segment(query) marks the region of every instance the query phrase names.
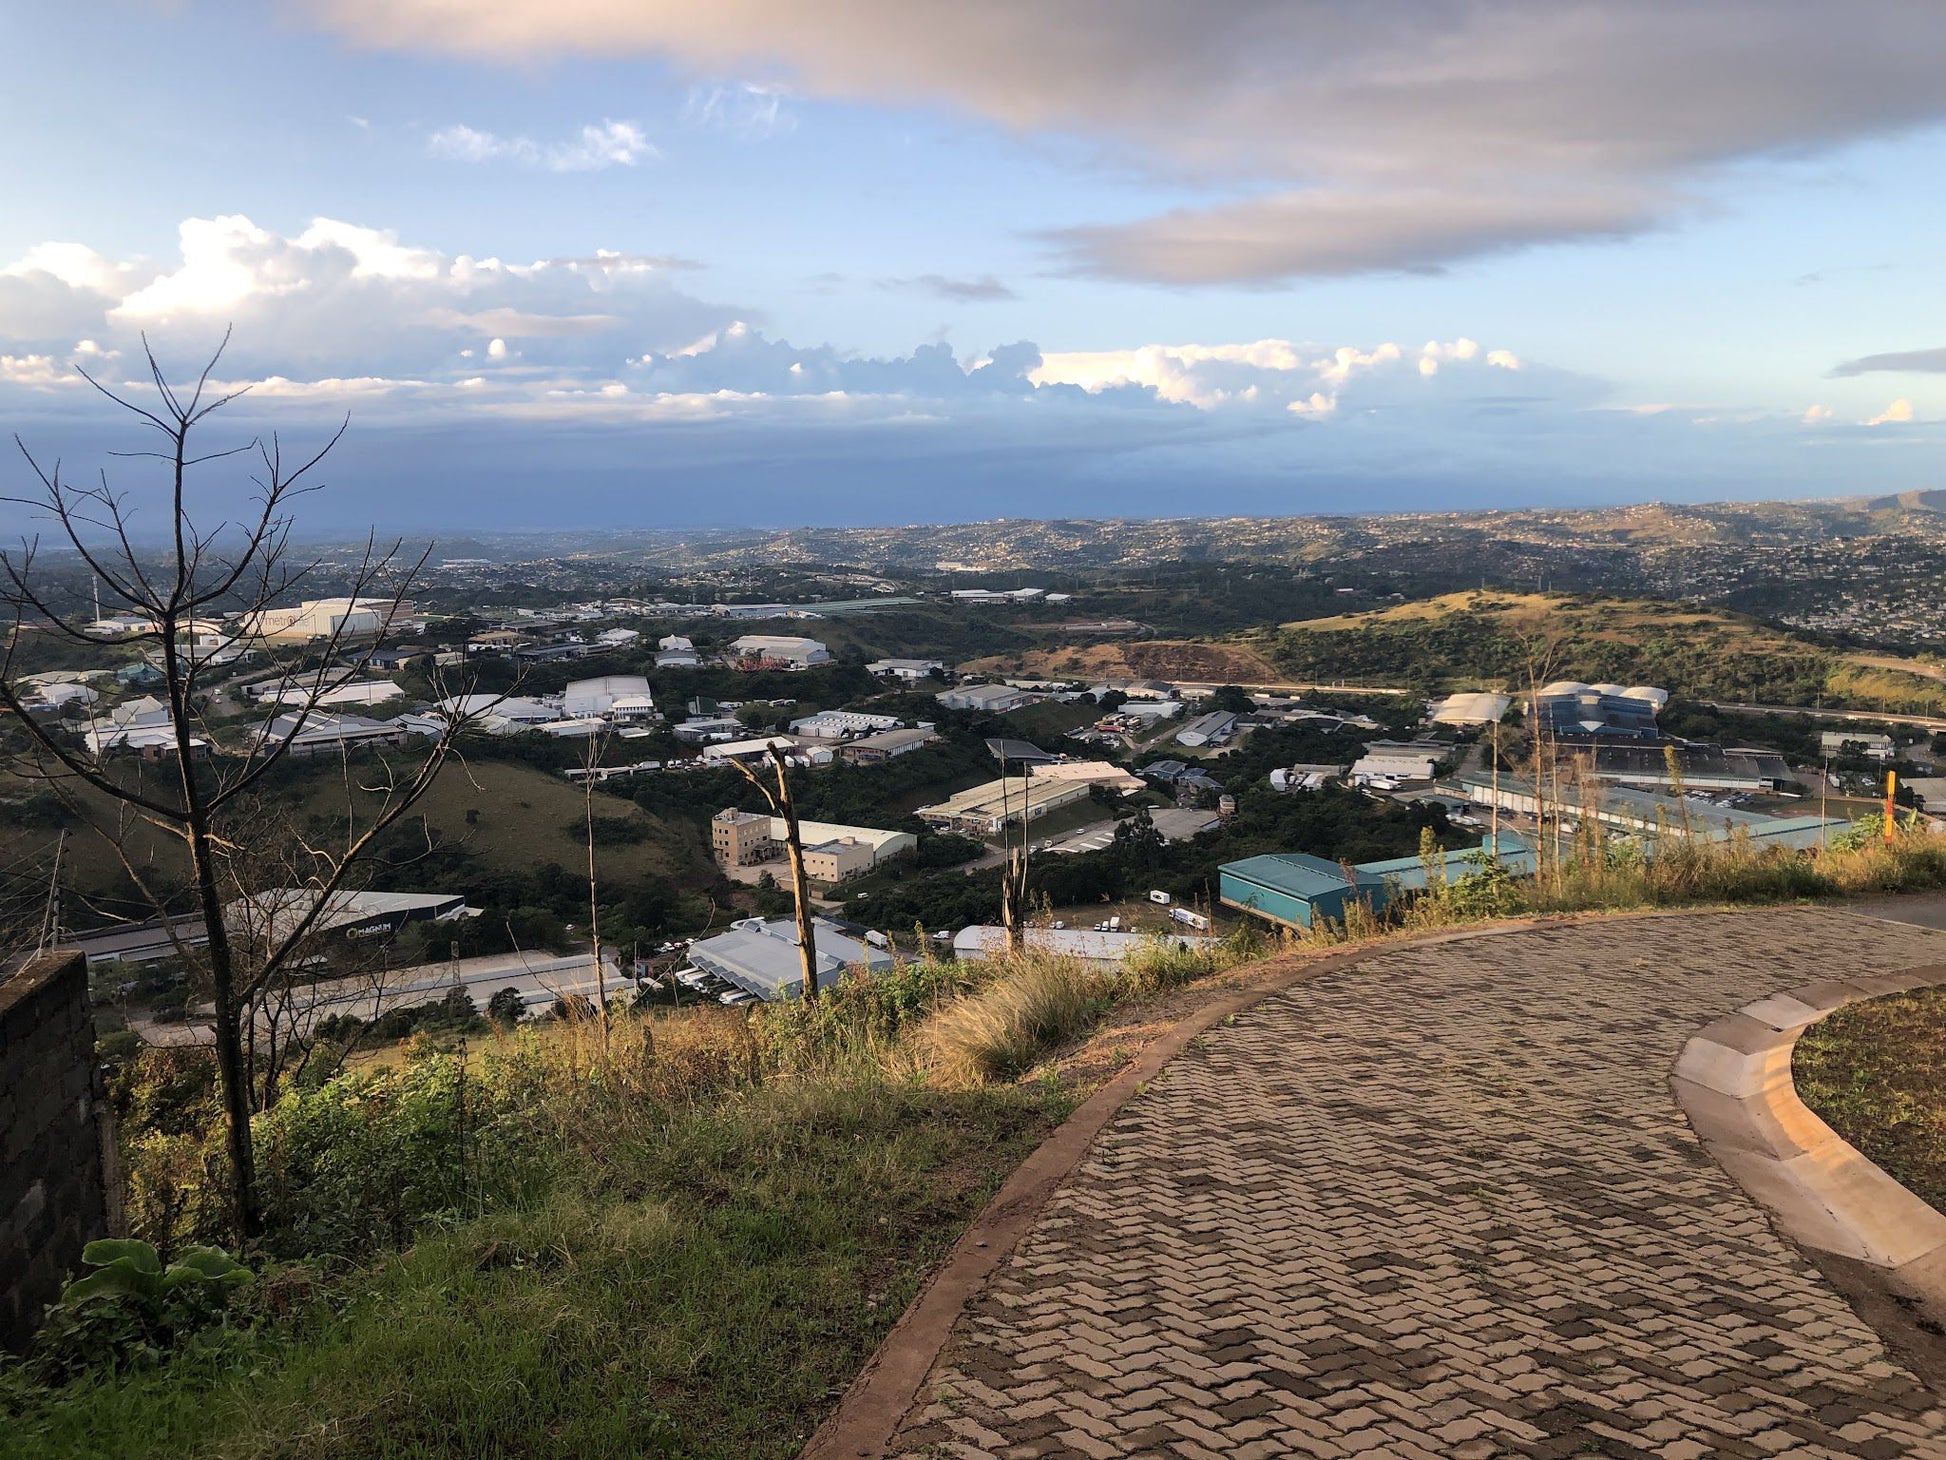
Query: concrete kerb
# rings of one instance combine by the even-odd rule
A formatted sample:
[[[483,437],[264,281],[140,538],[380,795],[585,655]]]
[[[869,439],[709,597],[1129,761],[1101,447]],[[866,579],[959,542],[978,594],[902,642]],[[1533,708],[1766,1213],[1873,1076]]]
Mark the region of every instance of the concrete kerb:
[[[1015,1171],[953,1247],[799,1455],[798,1460],[883,1460],[930,1374],[967,1303],[1032,1228],[1053,1192],[1083,1161],[1094,1142],[1116,1114],[1197,1037],[1226,1020],[1305,981],[1354,966],[1366,958],[1418,948],[1562,926],[1588,920],[1590,915],[1555,915],[1379,940],[1267,972],[1262,978],[1225,993],[1174,1026],[1072,1113]],[[1697,909],[1656,909],[1593,916],[1635,919],[1685,916]]]
[[[1791,1074],[1792,1052],[1805,1029],[1848,1004],[1916,988],[1946,985],[1946,964],[1892,974],[1810,984],[1761,999],[1709,1024],[1689,1040],[1669,1076],[1672,1092],[1702,1143],[1746,1193],[1767,1210],[1782,1233],[1806,1247],[1878,1270],[1890,1288],[1935,1312],[1946,1312],[1946,1217],[1912,1194],[1830,1129],[1798,1096]]]

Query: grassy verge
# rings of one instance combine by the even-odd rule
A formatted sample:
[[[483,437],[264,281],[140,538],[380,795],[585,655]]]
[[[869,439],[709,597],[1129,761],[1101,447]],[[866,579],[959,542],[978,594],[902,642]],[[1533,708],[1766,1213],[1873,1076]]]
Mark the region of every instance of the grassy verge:
[[[428,1220],[410,1249],[332,1277],[310,1263],[257,1285],[258,1323],[193,1349],[168,1366],[12,1395],[0,1427],[0,1453],[24,1456],[792,1456],[916,1291],[921,1278],[1003,1178],[1066,1112],[1058,1094],[1035,1086],[954,1092],[864,1078],[770,1085],[589,1137],[606,1151],[530,1205],[462,1220]]]
[[[1946,989],[1932,989],[1873,999],[1844,1008],[1809,1029],[1795,1047],[1793,1073],[1800,1097],[1845,1140],[1934,1207],[1946,1213]]]
[[[533,1027],[454,1054],[418,1037],[394,1064],[291,1090],[257,1124],[260,1175],[271,1231],[252,1260],[263,1272],[234,1321],[154,1363],[46,1386],[0,1371],[0,1455],[125,1457],[788,1456],[796,1452],[914,1294],[924,1275],[1018,1162],[1064,1117],[1087,1083],[1016,1078],[1120,1004],[1180,988],[1257,951],[1244,943],[1205,953],[1159,943],[1113,973],[1033,956],[984,964],[914,964],[872,979],[847,979],[812,1006],[667,1011]],[[129,1148],[137,1234],[167,1250],[223,1237],[211,1177],[220,1171],[220,1138],[189,1055],[160,1056],[124,1104],[142,1134]],[[967,1055],[935,1030],[1001,1008],[995,1056]]]

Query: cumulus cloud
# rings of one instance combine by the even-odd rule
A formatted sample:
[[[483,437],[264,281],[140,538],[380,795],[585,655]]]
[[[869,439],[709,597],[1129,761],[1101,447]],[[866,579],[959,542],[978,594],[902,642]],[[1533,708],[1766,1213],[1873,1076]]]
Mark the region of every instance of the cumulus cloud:
[[[1868,420],[1865,424],[1869,426],[1911,423],[1915,418],[1914,406],[1909,399],[1900,398],[1891,402],[1884,411]]]
[[[1221,186],[1224,200],[1151,219],[1071,228],[1053,239],[1080,270],[1174,283],[1237,282],[1377,270],[1421,270],[1536,242],[1623,236],[1686,215],[1727,163],[1817,150],[1934,123],[1946,112],[1937,77],[1946,58],[1946,11],[1893,0],[1853,0],[1839,24],[1814,0],[1726,0],[1695,6],[1631,5],[1585,0],[1447,0],[1400,15],[1393,7],[1217,0],[1194,6],[1128,5],[1119,0],[993,0],[978,6],[912,6],[904,0],[850,0],[809,10],[792,0],[750,0],[711,6],[645,6],[634,0],[470,0],[307,0],[324,25],[364,43],[528,65],[536,55],[657,56],[704,74],[746,74],[815,98],[945,107],[1023,134],[1084,137],[1187,183]]]
[[[1876,354],[1842,362],[1830,372],[1833,377],[1849,377],[1878,372],[1911,373],[1946,373],[1946,347]]]
[[[137,332],[151,329],[172,353],[193,355],[235,325],[231,368],[290,377],[430,376],[451,365],[463,348],[483,349],[492,338],[520,342],[526,362],[578,369],[604,359],[612,367],[630,350],[665,349],[734,320],[736,313],[683,293],[654,258],[606,253],[590,258],[517,262],[444,252],[403,242],[392,232],[321,218],[290,236],[238,215],[185,220],[178,230],[177,258],[170,262],[117,261],[75,245],[36,248],[0,271],[0,349],[16,354],[77,353],[78,341],[102,352],[132,349]]]
[[[433,132],[426,143],[433,156],[472,164],[504,160],[559,172],[581,172],[601,170],[613,166],[632,166],[661,155],[638,123],[605,119],[602,123],[585,125],[573,139],[544,144],[524,136],[506,137],[458,123]]]
[[[1148,343],[1115,350],[1049,352],[1020,340],[967,359],[938,342],[902,354],[864,355],[772,337],[755,321],[677,290],[656,258],[618,253],[521,263],[442,252],[345,220],[317,219],[291,236],[231,214],[182,223],[175,261],[137,266],[77,248],[33,250],[0,278],[51,280],[68,293],[53,314],[38,306],[10,315],[0,294],[0,382],[47,392],[77,380],[68,363],[83,358],[112,373],[138,354],[137,331],[150,331],[175,361],[191,360],[234,327],[223,369],[231,384],[264,381],[258,399],[316,404],[341,395],[368,412],[391,401],[404,411],[655,420],[698,415],[763,417],[770,412],[853,422],[952,418],[1022,402],[1089,415],[1325,420],[1344,409],[1431,407],[1506,396],[1520,359],[1470,339],[1335,346],[1274,338],[1242,343]],[[998,280],[939,276],[887,282],[976,300],[1005,296]],[[1524,373],[1522,391],[1559,394],[1563,377]]]
[[[1505,373],[1521,369],[1519,358],[1504,350],[1483,351],[1476,341],[1463,337],[1450,342],[1429,341],[1415,349],[1387,341],[1368,348],[1345,346],[1333,348],[1276,338],[1236,344],[1147,345],[1127,350],[1051,353],[1028,376],[1037,385],[1068,384],[1093,394],[1131,386],[1152,392],[1156,399],[1210,411],[1239,408],[1275,409],[1316,418],[1332,415],[1353,382],[1399,381],[1416,374],[1421,383],[1410,394],[1422,404],[1453,400],[1457,394],[1499,397],[1505,395]],[[1357,393],[1361,406],[1376,407],[1382,393],[1368,388]],[[1435,385],[1443,364],[1455,367]]]

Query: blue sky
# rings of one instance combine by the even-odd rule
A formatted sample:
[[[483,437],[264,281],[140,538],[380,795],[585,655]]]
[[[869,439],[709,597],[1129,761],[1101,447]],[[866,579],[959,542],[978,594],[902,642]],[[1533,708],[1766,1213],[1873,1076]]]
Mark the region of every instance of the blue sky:
[[[124,442],[73,369],[129,381],[142,329],[179,365],[234,325],[224,379],[260,384],[228,414],[231,431],[308,435],[348,411],[354,426],[307,523],[411,528],[906,521],[994,516],[1446,509],[1552,502],[1842,495],[1936,486],[1946,401],[1944,15],[1908,5],[1724,1],[1711,7],[1465,0],[1370,8],[1301,0],[947,7],[739,0],[699,8],[622,0],[294,0],[272,5],[116,0],[0,10],[12,85],[0,98],[0,416],[39,449],[79,465]]]

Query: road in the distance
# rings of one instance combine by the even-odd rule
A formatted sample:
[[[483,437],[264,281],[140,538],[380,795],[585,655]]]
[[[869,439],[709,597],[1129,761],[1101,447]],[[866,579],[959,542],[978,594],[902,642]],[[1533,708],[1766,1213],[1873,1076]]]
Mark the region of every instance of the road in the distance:
[[[509,986],[517,990],[530,1013],[544,1012],[559,997],[577,995],[597,999],[601,989],[591,952],[566,955],[508,953],[393,969],[376,990],[371,979],[342,979],[301,991],[299,997],[310,996],[302,1017],[306,1021],[347,1013],[369,1022],[387,1010],[435,1001],[455,986],[464,987],[482,1013],[494,993]],[[206,1005],[195,1020],[178,1024],[132,1018],[131,1025],[148,1044],[176,1046],[214,1042]],[[634,987],[621,970],[618,955],[606,953],[606,990],[611,998]]]
[[[1781,706],[1704,700],[1704,706],[1722,711],[1778,715],[1806,716],[1856,722],[1900,724],[1937,731],[1946,731],[1946,718],[1895,713],[1794,706]]]

